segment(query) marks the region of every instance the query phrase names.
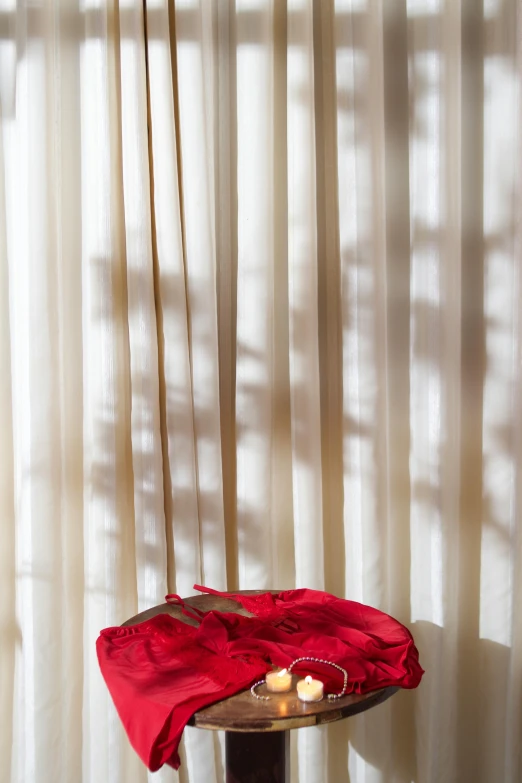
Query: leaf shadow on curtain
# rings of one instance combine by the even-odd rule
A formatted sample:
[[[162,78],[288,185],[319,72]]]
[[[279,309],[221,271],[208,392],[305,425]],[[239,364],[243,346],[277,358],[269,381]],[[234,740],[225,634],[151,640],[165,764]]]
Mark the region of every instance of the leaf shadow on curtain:
[[[506,667],[511,654],[510,648],[479,636],[481,536],[489,526],[505,534],[482,493],[482,456],[483,392],[488,367],[485,361],[485,332],[493,326],[484,316],[484,259],[490,251],[491,237],[484,239],[482,227],[482,200],[484,189],[482,166],[484,143],[482,131],[484,53],[479,49],[482,38],[481,9],[469,7],[463,16],[464,120],[462,135],[453,139],[454,145],[463,147],[462,192],[464,223],[462,247],[455,248],[462,257],[462,281],[455,287],[455,274],[448,270],[444,282],[448,299],[437,304],[414,299],[411,304],[411,359],[439,372],[442,346],[455,342],[459,346],[462,329],[462,363],[443,367],[449,436],[438,450],[437,462],[442,468],[435,483],[412,481],[411,492],[417,503],[426,508],[428,520],[441,511],[441,496],[447,513],[442,532],[450,549],[447,563],[449,598],[446,628],[424,621],[413,622],[412,629],[426,660],[433,660],[434,649],[441,653],[443,664],[439,674],[428,672],[417,694],[399,694],[392,705],[380,709],[392,711],[408,728],[402,748],[394,753],[393,773],[401,782],[427,778],[430,773],[429,762],[440,750],[442,770],[451,774],[457,763],[460,779],[489,779],[478,773],[476,748],[485,729],[481,717],[481,674],[486,666],[500,693],[505,693]],[[391,773],[389,756],[381,741],[380,717],[369,715],[358,719],[369,727],[361,738],[352,738],[353,747],[372,765]],[[436,228],[412,220],[415,247],[435,249],[443,260],[453,228],[449,222]],[[410,31],[429,52],[440,32],[441,19],[409,19]],[[363,427],[359,418],[348,416],[344,423],[350,435],[362,440],[375,439],[375,426]],[[410,94],[410,133],[418,138],[427,131],[426,122],[414,112],[413,90]],[[349,264],[360,265],[368,251],[359,244],[357,250],[349,246],[342,249],[341,256]],[[416,102],[432,88],[421,72],[414,74]],[[462,321],[448,323],[447,304],[451,310],[462,293]],[[460,414],[463,421],[461,450],[454,459],[454,424],[458,427]],[[375,310],[375,301],[359,298],[362,319]],[[514,226],[507,224],[497,240],[502,246],[514,233]],[[509,34],[495,53],[510,60]],[[334,779],[341,780],[344,745],[336,741],[335,751],[343,747]],[[496,734],[497,762],[501,764],[502,730]],[[354,110],[349,96],[343,95],[339,110]],[[343,326],[347,331],[358,326],[350,321],[360,314],[353,312]],[[343,729],[332,727],[340,741]],[[459,268],[459,256],[448,260]],[[457,483],[459,467],[462,477],[460,490]],[[457,706],[454,700],[454,687],[458,688]],[[513,6],[503,3],[504,14]],[[449,736],[447,727],[451,725],[454,737]],[[509,439],[509,424],[503,430]],[[444,466],[453,465],[457,474]],[[457,528],[453,520],[461,518]]]
[[[476,519],[485,514],[491,525],[502,532],[502,526],[495,522],[493,511],[483,507],[477,489],[482,483],[482,445],[476,440],[482,427],[482,407],[476,393],[483,388],[486,367],[467,365],[467,357],[481,355],[484,351],[484,330],[490,327],[485,324],[483,314],[475,310],[482,294],[477,280],[482,277],[479,260],[484,257],[483,238],[477,227],[480,217],[483,186],[477,187],[476,172],[464,185],[464,196],[470,209],[473,231],[466,239],[462,286],[472,311],[464,325],[463,346],[463,381],[474,395],[475,401],[472,409],[463,410],[470,441],[463,444],[461,456],[465,497],[461,508],[467,519],[465,535],[468,541],[460,552],[463,596],[458,611],[462,629],[459,637],[460,679],[459,694],[462,716],[457,725],[457,743],[462,775],[468,770],[476,739],[479,735],[480,694],[473,680],[483,661],[503,691],[500,680],[506,669],[509,657],[509,648],[479,637],[480,528]],[[418,778],[415,759],[415,734],[412,730],[415,710],[430,711],[429,702],[423,701],[426,686],[423,685],[413,700],[410,693],[395,697],[401,708],[390,707],[390,711],[399,713],[408,729],[409,738],[394,759],[394,774],[401,783],[407,783]],[[424,302],[413,302],[410,317],[419,324],[413,338],[413,354],[427,362],[438,362],[440,356],[435,348],[431,355],[424,340],[422,346],[414,343],[421,333],[432,334],[440,323],[441,313],[436,307]],[[380,732],[367,731],[360,753],[369,763],[384,771],[389,765],[389,759],[376,739]],[[432,623],[418,621],[414,625],[420,648],[424,647],[427,653],[442,644],[443,629]],[[102,498],[110,495],[111,490],[104,462],[93,465],[93,488]],[[114,433],[108,412],[103,412],[98,421],[101,449],[113,449]],[[185,289],[185,281],[171,277],[162,280],[162,307],[169,308],[172,300],[168,290],[180,286]],[[359,438],[375,437],[375,431],[368,432],[358,420],[346,419],[346,427]],[[252,385],[244,389],[250,406],[254,411],[264,390]],[[249,558],[256,559],[256,534],[247,539],[239,541],[239,545]],[[179,412],[176,390],[168,387],[164,391],[167,408]],[[420,243],[436,241],[427,227],[415,226],[415,234]],[[468,161],[474,167],[482,154],[481,139],[470,150]],[[477,131],[476,111],[466,127],[466,139]],[[178,488],[175,502],[182,508],[188,507],[190,489],[185,498]],[[153,500],[142,487],[144,508],[153,509]],[[253,530],[254,516],[250,521],[247,508],[244,512],[249,531]],[[123,548],[134,546],[127,534],[120,543]],[[204,440],[207,430],[203,411],[200,434]],[[426,488],[418,485],[411,488],[418,496],[423,495]],[[154,552],[144,548],[144,558],[154,560]],[[347,732],[344,747],[339,744],[339,753],[347,753],[348,741]],[[185,519],[187,527],[195,522],[190,512]],[[379,722],[378,717],[368,716],[368,725]],[[499,443],[507,448],[507,443],[499,431]],[[482,102],[475,95],[477,111],[481,110]],[[169,471],[165,470],[165,482],[168,487]],[[422,133],[422,126],[417,126],[417,133]],[[135,378],[138,389],[141,379]],[[469,445],[473,446],[470,460]],[[424,88],[419,80],[418,89]],[[260,358],[253,354],[252,361]]]

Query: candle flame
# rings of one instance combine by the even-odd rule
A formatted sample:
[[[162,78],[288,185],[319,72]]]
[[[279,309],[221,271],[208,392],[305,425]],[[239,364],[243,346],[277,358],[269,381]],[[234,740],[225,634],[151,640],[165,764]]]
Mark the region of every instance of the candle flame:
[[[309,675],[305,677],[305,681],[308,685],[312,683],[313,679],[310,675]]]
[[[287,669],[285,668],[278,672],[278,677],[282,677],[287,673]]]

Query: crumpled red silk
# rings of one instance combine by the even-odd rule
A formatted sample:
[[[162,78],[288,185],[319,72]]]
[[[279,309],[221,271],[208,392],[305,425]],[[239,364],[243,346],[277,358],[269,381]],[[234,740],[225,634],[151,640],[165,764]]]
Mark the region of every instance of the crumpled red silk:
[[[131,743],[145,764],[154,772],[166,762],[177,769],[179,765],[178,747],[184,726],[197,710],[249,687],[274,665],[288,667],[297,657],[310,656],[332,661],[348,670],[348,692],[364,693],[392,685],[413,689],[418,685],[423,673],[411,633],[395,619],[371,607],[338,598],[325,592],[303,589],[247,596],[221,593],[195,585],[197,590],[235,599],[255,616],[251,617],[214,611],[199,614],[199,627],[190,626],[167,614],[161,614],[134,626],[109,628],[102,631],[97,641],[97,652],[101,670]],[[342,674],[322,664],[302,663],[293,668],[294,673],[315,674],[324,682],[326,692],[336,692],[342,688]]]
[[[193,714],[204,707],[247,688],[266,673],[270,666],[261,660],[248,661],[232,658],[225,654],[208,652],[196,642],[197,629],[167,614],[160,614],[134,626],[106,628],[102,631],[97,641],[97,651],[100,668],[132,746],[149,769],[154,772],[166,763],[177,769],[180,763],[178,748],[184,727]]]

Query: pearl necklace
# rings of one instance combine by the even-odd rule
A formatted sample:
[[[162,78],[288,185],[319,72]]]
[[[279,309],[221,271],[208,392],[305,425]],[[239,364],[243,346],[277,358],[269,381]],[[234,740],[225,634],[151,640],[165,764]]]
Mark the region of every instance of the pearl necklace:
[[[348,673],[344,668],[333,662],[318,658],[305,656],[295,659],[286,670],[291,673],[293,667],[297,664],[304,661],[308,662],[319,663],[331,666],[340,671],[343,675],[343,687],[340,693],[336,694],[328,694],[328,700],[335,700],[343,697],[346,693],[348,682]],[[266,679],[262,679],[255,683],[250,690],[253,697],[259,700],[270,700],[271,697],[259,695],[256,692],[256,688],[266,683]]]

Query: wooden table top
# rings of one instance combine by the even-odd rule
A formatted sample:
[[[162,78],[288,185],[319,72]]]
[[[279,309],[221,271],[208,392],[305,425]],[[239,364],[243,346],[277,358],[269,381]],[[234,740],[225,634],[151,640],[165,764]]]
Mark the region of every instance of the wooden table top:
[[[383,702],[394,694],[399,688],[390,687],[362,695],[348,695],[332,702],[325,698],[321,702],[306,703],[299,701],[294,685],[303,675],[293,677],[294,690],[280,694],[270,693],[270,701],[255,700],[248,689],[198,711],[189,722],[189,725],[205,729],[244,732],[281,731],[337,721],[369,709]],[[203,611],[235,612],[246,616],[251,616],[241,605],[231,599],[206,594],[193,596],[183,600],[189,605]],[[122,624],[126,626],[141,622],[158,614],[167,613],[189,624],[197,625],[196,621],[183,615],[177,606],[165,603],[144,611]],[[257,690],[258,695],[267,695],[266,686],[262,685]],[[260,591],[242,591],[248,596]]]

